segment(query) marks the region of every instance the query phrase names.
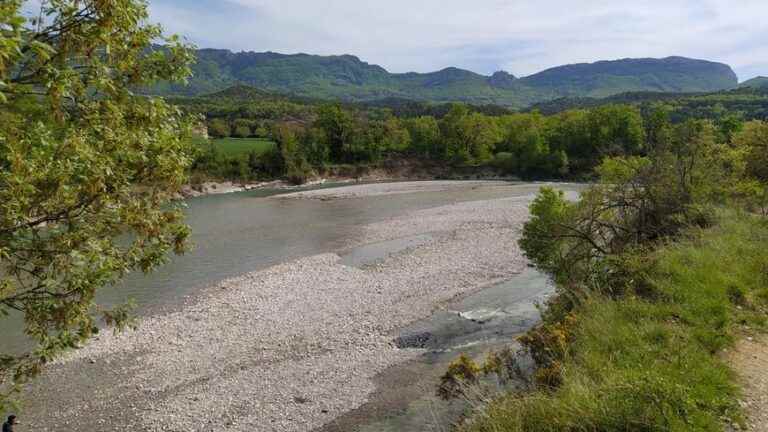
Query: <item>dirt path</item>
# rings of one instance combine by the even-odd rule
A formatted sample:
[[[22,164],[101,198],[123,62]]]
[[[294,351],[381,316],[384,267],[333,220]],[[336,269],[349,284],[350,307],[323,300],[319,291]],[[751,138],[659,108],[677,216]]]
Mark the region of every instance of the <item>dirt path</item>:
[[[768,337],[764,336],[757,338],[746,338],[738,343],[731,357],[732,364],[740,376],[744,387],[744,397],[742,403],[748,417],[748,431],[753,432],[768,432]]]

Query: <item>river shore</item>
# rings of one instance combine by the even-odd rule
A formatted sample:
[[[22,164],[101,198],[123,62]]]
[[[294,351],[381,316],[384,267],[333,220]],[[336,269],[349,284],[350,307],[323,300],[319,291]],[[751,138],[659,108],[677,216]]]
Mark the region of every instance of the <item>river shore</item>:
[[[364,404],[376,389],[375,375],[424,353],[422,349],[397,348],[393,337],[401,327],[428,317],[453,299],[520,274],[528,264],[516,244],[532,195],[453,204],[417,211],[361,227],[361,235],[343,251],[310,256],[215,284],[169,311],[142,319],[138,329],[117,335],[106,334],[51,366],[27,392],[25,423],[35,431],[95,430],[104,431],[142,430],[151,431],[310,431]],[[288,198],[344,199],[381,194],[424,191],[425,182],[392,186],[374,184],[332,189]],[[373,245],[369,258],[351,265],[342,256]],[[469,182],[437,182],[432,187],[482,187]]]
[[[444,164],[405,159],[397,159],[383,161],[375,166],[339,166],[322,169],[312,177],[305,184],[298,185],[279,179],[268,181],[237,182],[218,180],[212,180],[194,184],[185,185],[180,192],[179,198],[187,198],[262,189],[282,189],[287,190],[312,187],[327,184],[341,185],[348,183],[402,182],[417,181],[423,182],[447,180],[510,181],[519,181],[517,177],[503,175],[492,167],[451,167]]]

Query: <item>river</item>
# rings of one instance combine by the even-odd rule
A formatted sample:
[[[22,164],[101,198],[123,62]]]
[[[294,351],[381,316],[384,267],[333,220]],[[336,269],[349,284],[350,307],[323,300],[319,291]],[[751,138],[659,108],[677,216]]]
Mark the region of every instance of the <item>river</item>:
[[[299,424],[318,425],[364,403],[376,386],[372,376],[407,359],[418,359],[426,345],[417,349],[393,350],[391,341],[405,325],[428,317],[435,306],[442,304],[461,312],[492,311],[497,328],[456,320],[454,313],[424,323],[432,335],[446,334],[432,341],[434,349],[503,333],[505,341],[535,321],[534,296],[542,293],[542,281],[523,297],[509,296],[510,290],[521,290],[529,282],[517,282],[455,306],[445,302],[495,281],[509,281],[526,266],[514,243],[528,203],[541,184],[496,182],[446,182],[428,190],[416,184],[402,193],[305,199],[279,197],[285,190],[261,190],[188,199],[186,212],[196,248],[150,275],[132,275],[119,285],[102,289],[98,301],[112,305],[132,297],[145,320],[137,334],[103,338],[51,372],[34,387],[30,414],[36,414],[40,430],[66,430],[85,421],[109,427],[103,430],[120,430],[129,425],[165,425],[162,430],[189,430],[203,412],[224,413],[237,430],[269,420],[272,430],[294,430]],[[355,269],[366,262],[399,250],[413,250],[385,260],[383,267]],[[222,295],[208,289],[220,281],[246,275],[223,287]],[[45,389],[63,385],[72,387],[68,394],[50,394]],[[249,381],[265,387],[254,400]],[[3,342],[24,345],[5,333]],[[524,300],[528,306],[518,310],[515,305]],[[197,293],[208,295],[196,305]],[[326,377],[319,382],[312,376],[319,373]],[[343,257],[338,263],[329,252]],[[346,371],[338,362],[350,362]],[[292,400],[311,400],[307,405]]]
[[[145,315],[179,302],[180,298],[193,294],[198,290],[215,282],[289,260],[328,251],[339,251],[354,239],[360,226],[411,211],[453,203],[535,193],[539,186],[528,183],[515,184],[512,188],[498,183],[494,186],[454,189],[435,192],[392,195],[328,201],[273,199],[277,195],[298,191],[343,186],[338,184],[328,184],[318,187],[292,190],[280,189],[264,189],[192,198],[186,201],[186,220],[192,229],[193,250],[185,255],[172,257],[169,263],[148,275],[134,273],[117,285],[103,288],[98,295],[98,303],[107,307],[131,300],[138,306],[139,315]],[[5,352],[18,352],[29,344],[20,332],[19,320],[12,317],[1,324],[0,344]]]

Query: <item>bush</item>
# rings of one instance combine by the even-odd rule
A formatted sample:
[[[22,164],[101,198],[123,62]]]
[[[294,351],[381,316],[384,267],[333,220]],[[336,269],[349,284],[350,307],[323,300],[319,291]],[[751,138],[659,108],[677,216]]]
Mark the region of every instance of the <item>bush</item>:
[[[517,169],[516,160],[515,156],[511,153],[507,152],[502,152],[496,154],[493,158],[490,164],[495,168],[498,169],[504,173],[509,174],[515,173]]]
[[[685,232],[685,239],[648,253],[653,269],[639,275],[638,285],[649,285],[658,295],[651,299],[630,295],[618,297],[592,296],[575,305],[568,320],[547,323],[522,341],[537,352],[546,354],[537,376],[546,385],[531,393],[508,395],[495,402],[462,430],[475,432],[518,431],[723,431],[726,424],[741,421],[737,387],[731,371],[718,354],[731,344],[739,325],[765,329],[768,286],[765,273],[768,262],[768,224],[763,219],[729,212],[718,226],[706,230],[692,229]],[[553,377],[560,382],[553,388],[550,382]],[[627,257],[623,262],[635,262]]]
[[[226,120],[220,119],[213,119],[208,122],[208,134],[213,137],[218,138],[225,138],[231,136],[231,130],[230,126]]]
[[[481,367],[465,354],[462,354],[450,364],[445,374],[441,377],[441,381],[437,393],[442,399],[450,399],[461,395],[466,387],[470,385],[476,384],[482,371]]]
[[[233,136],[241,138],[247,138],[251,136],[251,132],[250,128],[246,125],[240,125],[236,126],[232,134]]]

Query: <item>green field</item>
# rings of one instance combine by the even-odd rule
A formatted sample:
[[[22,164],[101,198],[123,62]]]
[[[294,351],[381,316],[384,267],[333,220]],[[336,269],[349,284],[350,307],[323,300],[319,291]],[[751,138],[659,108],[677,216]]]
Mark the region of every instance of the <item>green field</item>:
[[[250,154],[253,150],[260,154],[266,152],[271,149],[276,145],[273,141],[261,138],[224,138],[220,139],[215,139],[211,141],[216,148],[223,156],[234,157]]]

